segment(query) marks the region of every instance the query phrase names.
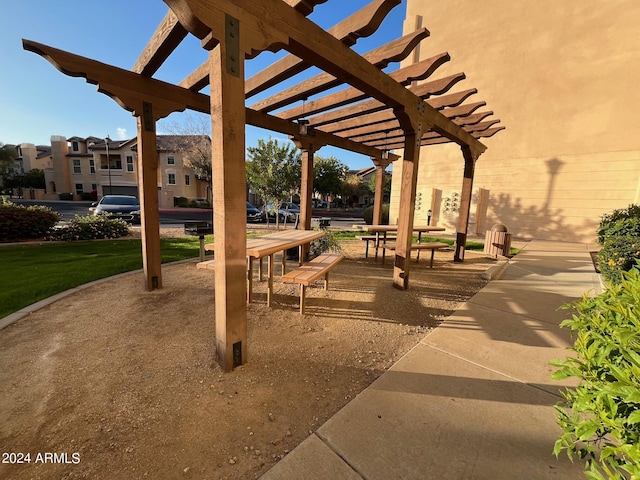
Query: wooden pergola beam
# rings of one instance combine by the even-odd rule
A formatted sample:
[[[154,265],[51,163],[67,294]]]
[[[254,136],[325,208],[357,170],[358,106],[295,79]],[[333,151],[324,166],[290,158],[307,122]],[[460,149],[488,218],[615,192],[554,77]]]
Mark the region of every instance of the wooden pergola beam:
[[[151,77],[160,67],[169,56],[182,41],[188,33],[186,29],[182,27],[173,11],[169,10],[164,18],[158,26],[155,32],[133,67],[132,72]]]
[[[376,0],[329,29],[327,33],[336,38],[347,46],[353,46],[359,38],[368,36],[375,32],[389,12],[396,6],[400,4],[402,0]],[[247,79],[245,83],[245,93],[247,97],[253,96],[309,68],[311,64],[293,55],[287,55],[260,72]]]
[[[292,119],[299,118],[304,115],[308,116],[321,113],[325,111],[351,104],[367,98],[365,94],[354,88],[350,87],[343,90],[306,103],[304,106],[298,106],[276,114],[279,118]],[[389,76],[403,85],[407,85],[416,80],[423,80],[430,77],[440,66],[450,60],[449,53],[445,53],[423,60],[417,63],[390,73]]]
[[[218,0],[214,3],[204,0],[165,0],[191,32],[199,38],[204,39],[208,47],[213,39],[220,39],[224,34],[223,20],[226,14],[234,17],[244,26],[241,49],[254,55],[263,50],[283,47],[290,53],[310,63],[367,94],[391,108],[397,109],[398,113],[415,119],[459,144],[468,146],[475,153],[483,151],[487,148],[467,132],[452,122],[435,109],[418,98],[410,91],[399,84],[330,34],[279,0],[244,0],[240,7],[232,0]]]
[[[344,83],[331,75],[322,73],[280,92],[250,106],[254,110],[269,112],[327,90]],[[387,67],[392,62],[399,62],[406,58],[420,41],[427,37],[429,33],[427,29],[422,29],[411,34],[390,42],[363,55],[368,61],[380,69]],[[358,90],[351,88],[350,92],[357,96],[365,95]],[[410,73],[415,73],[413,68]]]
[[[390,108],[385,103],[378,100],[367,100],[354,105],[337,110],[318,115],[309,119],[310,124],[319,127],[328,132],[335,133],[361,124],[367,114],[375,113]],[[447,91],[457,83],[465,78],[464,73],[459,73],[444,78],[424,83],[415,87],[409,87],[409,90],[420,98],[425,99],[432,95],[439,95]]]

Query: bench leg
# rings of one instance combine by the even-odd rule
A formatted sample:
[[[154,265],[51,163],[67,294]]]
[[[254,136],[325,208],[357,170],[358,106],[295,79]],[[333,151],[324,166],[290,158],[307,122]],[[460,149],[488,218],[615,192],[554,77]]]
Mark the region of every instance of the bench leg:
[[[260,257],[259,262],[259,281],[262,282],[263,280],[263,257]]]
[[[369,258],[368,257],[369,244],[370,240],[368,239],[365,240],[366,245],[365,252],[365,259]]]
[[[274,263],[274,254],[268,255],[268,282],[267,299],[267,303],[268,307],[272,307],[272,297],[273,285]]]
[[[324,290],[328,290],[329,282],[329,273],[328,271],[325,275],[324,282]]]
[[[286,251],[283,251],[282,254],[282,266],[281,275],[283,275],[283,277],[286,273]]]
[[[433,268],[433,262],[435,253],[435,249],[432,249],[431,252],[430,264],[430,268]]]
[[[300,314],[302,315],[304,314],[305,304],[305,300],[306,286],[302,284],[300,286]]]

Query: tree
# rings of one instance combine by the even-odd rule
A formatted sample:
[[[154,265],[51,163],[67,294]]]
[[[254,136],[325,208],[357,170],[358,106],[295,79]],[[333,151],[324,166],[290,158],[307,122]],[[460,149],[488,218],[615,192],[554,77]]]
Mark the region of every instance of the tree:
[[[247,178],[248,185],[267,203],[272,203],[275,211],[279,210],[282,202],[288,200],[292,194],[299,190],[301,173],[301,157],[300,153],[293,144],[280,145],[277,140],[270,137],[267,142],[259,138],[257,147],[247,147],[248,160],[246,164]]]
[[[357,175],[353,174],[346,177],[343,183],[342,188],[342,193],[343,197],[346,201],[347,206],[351,206],[351,204],[357,202],[358,198],[362,194],[365,187],[364,183],[361,177]]]
[[[346,177],[349,168],[339,160],[334,157],[323,157],[316,155],[314,159],[314,176],[313,187],[315,192],[323,196],[338,194],[342,188],[342,184]]]
[[[211,140],[209,135],[210,129],[210,124],[207,117],[186,114],[182,122],[169,122],[163,125],[164,130],[174,136],[170,141],[171,147],[174,150],[181,153],[183,160],[185,166],[193,169],[196,176],[199,180],[205,181],[210,185],[207,194],[207,201],[211,201],[210,195],[212,187]]]
[[[22,176],[23,180],[22,185],[23,187],[28,188],[45,189],[46,185],[44,171],[39,169],[33,169],[27,172]]]
[[[389,198],[391,191],[392,180],[391,176],[383,172],[384,177],[383,186],[383,198]],[[377,175],[377,171],[376,174],[372,176],[366,186],[368,190],[367,193],[371,194],[375,194],[375,190]]]
[[[16,162],[17,158],[17,152],[14,147],[10,145],[6,145],[0,142],[0,175],[5,175],[8,171],[11,166]]]

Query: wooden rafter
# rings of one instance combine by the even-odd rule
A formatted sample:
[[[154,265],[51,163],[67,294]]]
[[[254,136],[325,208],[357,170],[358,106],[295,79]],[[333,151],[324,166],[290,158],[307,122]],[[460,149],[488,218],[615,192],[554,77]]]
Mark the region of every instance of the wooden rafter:
[[[341,42],[348,46],[354,45],[359,38],[368,36],[375,32],[390,10],[400,4],[400,0],[376,0],[326,31]],[[245,92],[248,98],[255,95],[310,67],[310,64],[293,55],[288,55],[245,81]]]
[[[275,95],[254,104],[250,108],[261,111],[269,112],[332,88],[344,83],[331,75],[323,73],[310,78],[299,84],[284,90]],[[420,41],[427,37],[430,33],[425,28],[377,48],[363,55],[363,57],[380,69],[387,67],[392,62],[399,62],[406,58]],[[354,95],[365,95],[352,87],[349,92],[355,92]]]
[[[424,124],[455,142],[467,146],[479,154],[487,148],[481,143],[430,106],[416,98],[415,94],[390,78],[384,73],[324,30],[278,0],[244,0],[241,8],[231,0],[218,0],[214,3],[203,0],[165,0],[186,27],[209,47],[214,39],[224,35],[224,15],[237,15],[244,26],[241,50],[253,56],[263,50],[283,47],[292,54],[306,61],[371,96],[389,108],[396,108],[398,114]]]
[[[304,115],[313,115],[354,103],[367,98],[365,94],[354,88],[350,87],[343,90],[306,103],[304,107],[300,106],[292,108],[276,115],[281,118],[292,119],[299,118]],[[450,60],[448,53],[443,53],[390,73],[389,76],[403,85],[407,85],[416,80],[423,80],[429,77],[443,64]]]
[[[310,124],[319,127],[323,127],[324,131],[335,133],[344,129],[347,124],[341,122],[345,120],[360,118],[368,114],[384,110],[390,107],[379,100],[367,100],[354,105],[309,118]],[[415,87],[410,87],[408,90],[423,99],[427,99],[431,95],[439,95],[447,91],[457,83],[465,78],[464,72],[439,79],[424,83]]]
[[[357,42],[358,38],[369,36],[374,32],[392,8],[399,4],[401,0],[377,0],[337,24],[327,31],[347,45],[351,46]],[[257,94],[312,66],[293,55],[287,55],[245,81],[245,92],[247,97]],[[206,62],[179,83],[182,87],[198,91],[209,84],[209,70]],[[305,15],[305,11],[299,10]],[[287,1],[292,4],[293,0]]]

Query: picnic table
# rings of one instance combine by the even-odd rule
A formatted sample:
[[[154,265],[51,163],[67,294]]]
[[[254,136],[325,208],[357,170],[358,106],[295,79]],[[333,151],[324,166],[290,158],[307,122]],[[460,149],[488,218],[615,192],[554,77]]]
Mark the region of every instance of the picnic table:
[[[326,234],[322,231],[306,230],[283,230],[274,233],[254,238],[248,238],[246,242],[247,270],[247,302],[251,301],[253,281],[253,262],[256,258],[260,260],[259,269],[259,278],[261,282],[263,277],[262,259],[268,256],[268,265],[267,274],[268,278],[267,301],[267,305],[271,308],[272,302],[274,267],[274,255],[279,252],[282,252],[282,275],[286,274],[286,250],[297,247],[299,248],[299,258],[302,263],[303,255],[302,247],[310,243],[314,240],[321,238]],[[204,249],[210,251],[215,251],[215,244],[207,244]]]
[[[399,226],[395,225],[353,225],[353,228],[367,232],[374,233],[375,235],[373,239],[375,248],[375,259],[377,262],[378,253],[381,243],[385,243],[387,239],[387,234],[397,232]],[[442,231],[447,230],[443,227],[440,227],[428,225],[413,225],[413,231],[418,233],[418,243],[420,243],[422,234],[427,232]],[[367,240],[367,253],[368,251],[368,243],[371,239]],[[418,249],[418,260],[420,252]],[[364,240],[367,237],[363,237]]]

